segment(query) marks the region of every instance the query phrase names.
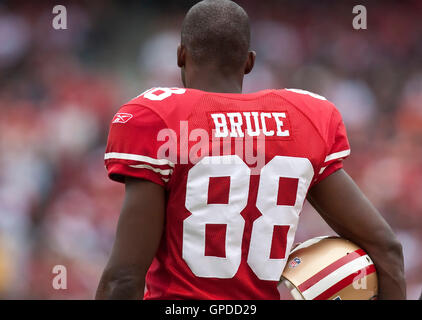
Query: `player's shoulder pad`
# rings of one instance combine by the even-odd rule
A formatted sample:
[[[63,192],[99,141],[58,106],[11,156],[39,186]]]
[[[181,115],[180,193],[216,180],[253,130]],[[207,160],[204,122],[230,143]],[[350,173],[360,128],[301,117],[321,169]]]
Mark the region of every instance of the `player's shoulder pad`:
[[[112,119],[111,125],[119,127],[124,124],[124,127],[130,127],[137,126],[146,122],[162,122],[161,117],[155,112],[149,108],[142,105],[130,103],[122,106],[119,109]]]
[[[323,96],[306,90],[300,89],[283,89],[279,92],[285,99],[294,105],[299,108],[304,108],[304,111],[311,115],[316,114],[320,117],[324,115],[330,116],[333,113],[331,112],[338,111],[333,103]]]
[[[324,104],[328,102],[329,104],[329,101],[323,96],[316,93],[301,89],[290,88],[286,88],[281,90],[280,90],[283,96],[287,96],[293,99],[298,100],[302,100],[304,101],[317,103]]]
[[[143,109],[148,109],[166,121],[167,123],[180,116],[181,109],[186,109],[178,106],[185,106],[191,102],[192,96],[191,94],[185,94],[188,90],[184,88],[171,87],[154,87],[145,91],[131,100],[125,105],[130,106],[137,106]]]
[[[163,101],[167,103],[172,101],[174,97],[184,94],[187,90],[185,88],[169,87],[153,87],[143,92],[131,100],[128,104],[155,105],[159,104],[163,104]]]
[[[177,103],[175,97],[185,93],[187,89],[181,88],[153,87],[143,92],[123,105],[115,115],[111,123],[125,123],[130,121],[133,124],[140,121],[142,122],[144,118],[155,118],[168,119],[173,110],[176,109]]]
[[[323,96],[313,92],[301,89],[291,88],[285,88],[283,90],[297,94],[303,95],[307,95],[316,99],[321,100],[328,100]]]
[[[324,137],[332,126],[332,123],[337,122],[341,120],[341,115],[335,105],[324,97],[318,94],[300,89],[283,89],[278,92],[282,97],[296,108],[311,121],[323,137]]]

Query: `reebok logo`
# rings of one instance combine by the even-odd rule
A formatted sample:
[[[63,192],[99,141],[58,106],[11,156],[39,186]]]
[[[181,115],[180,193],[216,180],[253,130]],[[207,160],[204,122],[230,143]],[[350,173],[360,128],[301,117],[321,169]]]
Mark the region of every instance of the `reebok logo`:
[[[132,114],[126,113],[117,113],[114,117],[112,121],[112,123],[125,123],[129,121],[133,116]]]

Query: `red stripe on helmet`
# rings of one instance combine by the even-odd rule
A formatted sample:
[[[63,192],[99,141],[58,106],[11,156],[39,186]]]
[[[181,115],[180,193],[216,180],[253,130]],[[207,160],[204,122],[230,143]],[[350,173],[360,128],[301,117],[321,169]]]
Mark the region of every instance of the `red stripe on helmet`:
[[[355,281],[375,272],[376,270],[374,264],[373,264],[361,269],[338,282],[316,297],[312,300],[325,300],[332,296],[343,289],[348,286]]]
[[[308,279],[298,286],[298,289],[303,292],[328,275],[337,269],[346,264],[362,256],[366,255],[366,253],[363,249],[359,249],[350,253],[335,261],[314,275]]]

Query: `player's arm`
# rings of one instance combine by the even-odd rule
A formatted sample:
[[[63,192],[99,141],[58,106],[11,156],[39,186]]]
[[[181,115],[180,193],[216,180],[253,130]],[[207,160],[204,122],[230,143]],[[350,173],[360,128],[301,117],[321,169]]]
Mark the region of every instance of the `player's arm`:
[[[155,183],[146,180],[133,178],[125,178],[125,198],[117,228],[116,236],[111,255],[103,273],[96,294],[96,299],[142,299],[144,294],[145,276],[159,245],[163,229],[165,206],[165,192],[163,187]]]
[[[157,138],[161,129],[167,128],[161,117],[150,109],[137,104],[129,104],[122,107],[111,122],[105,156],[105,164],[108,174],[111,179],[125,184],[125,197],[118,223],[115,239],[110,258],[101,278],[96,295],[96,299],[138,299],[143,297],[145,282],[145,276],[157,250],[163,230],[165,206],[165,189],[173,170],[174,164],[166,159],[162,159],[157,155],[160,144]]]
[[[308,194],[308,200],[333,230],[340,236],[350,240],[365,250],[373,260],[377,270],[379,285],[379,299],[406,299],[406,288],[404,274],[402,247],[392,230],[378,211],[364,195],[348,174],[341,168],[311,188]]]

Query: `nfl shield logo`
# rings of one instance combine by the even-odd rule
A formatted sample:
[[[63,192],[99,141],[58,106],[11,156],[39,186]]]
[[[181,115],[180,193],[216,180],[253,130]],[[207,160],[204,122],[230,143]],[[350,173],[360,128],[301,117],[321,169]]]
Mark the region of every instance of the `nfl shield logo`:
[[[295,267],[301,263],[301,259],[297,257],[296,257],[290,262],[289,266],[290,268],[294,268]]]

